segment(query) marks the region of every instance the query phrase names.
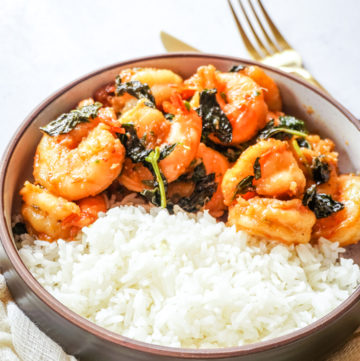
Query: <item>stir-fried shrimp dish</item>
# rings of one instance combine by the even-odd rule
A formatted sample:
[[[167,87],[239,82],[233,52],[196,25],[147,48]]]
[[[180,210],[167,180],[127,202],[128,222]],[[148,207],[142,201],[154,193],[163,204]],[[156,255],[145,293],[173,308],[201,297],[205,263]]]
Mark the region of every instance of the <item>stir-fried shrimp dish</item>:
[[[341,256],[346,246],[360,241],[360,175],[340,174],[334,141],[309,132],[304,121],[284,112],[280,90],[274,80],[257,66],[235,66],[224,72],[211,65],[204,65],[186,79],[168,69],[134,68],[121,70],[115,80],[96,90],[92,97],[81,100],[74,109],[53,119],[39,129],[40,140],[34,155],[33,178],[26,181],[20,190],[22,209],[13,219],[13,233],[21,258],[34,276],[48,292],[76,313],[105,328],[130,338],[159,345],[188,348],[236,347],[277,337],[304,327],[326,315],[347,299],[360,284],[360,268],[353,259]]]
[[[200,66],[187,80],[167,69],[135,68],[122,70],[113,82],[97,90],[92,98],[83,99],[75,109],[61,115],[39,129],[43,134],[34,155],[33,181],[26,181],[20,192],[23,201],[22,214],[28,233],[42,240],[52,241],[60,238],[71,241],[82,228],[91,224],[114,203],[130,199],[141,206],[166,208],[171,214],[176,206],[189,213],[206,211],[218,220],[254,236],[287,244],[310,243],[322,237],[342,245],[356,243],[360,238],[360,177],[353,174],[340,175],[338,171],[338,154],[332,141],[308,132],[305,122],[282,111],[282,102],[279,89],[273,79],[257,66],[235,66],[228,71],[220,71],[212,65]]]

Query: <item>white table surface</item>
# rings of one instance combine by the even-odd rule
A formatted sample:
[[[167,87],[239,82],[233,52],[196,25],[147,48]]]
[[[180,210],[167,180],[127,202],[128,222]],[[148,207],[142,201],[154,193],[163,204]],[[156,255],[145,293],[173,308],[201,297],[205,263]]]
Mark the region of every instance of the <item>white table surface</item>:
[[[56,90],[72,80],[97,68],[129,58],[165,52],[159,37],[159,31],[164,30],[206,52],[248,57],[228,8],[227,1],[223,0],[73,0],[0,0],[0,87],[1,113],[0,154],[4,150],[8,141],[25,116],[41,101]],[[273,19],[290,44],[300,52],[307,67],[331,94],[356,115],[360,117],[360,99],[359,95],[360,73],[359,26],[360,0],[287,0],[262,0]]]

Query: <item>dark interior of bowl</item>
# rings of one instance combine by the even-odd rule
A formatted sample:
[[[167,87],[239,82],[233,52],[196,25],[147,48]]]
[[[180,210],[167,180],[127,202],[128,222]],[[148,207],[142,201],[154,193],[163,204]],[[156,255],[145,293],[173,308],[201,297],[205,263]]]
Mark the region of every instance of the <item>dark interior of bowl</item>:
[[[8,230],[11,234],[11,216],[19,212],[20,199],[18,192],[26,179],[32,179],[32,165],[35,150],[41,136],[39,127],[54,119],[60,114],[73,108],[80,100],[93,95],[94,91],[103,85],[113,80],[120,70],[127,67],[148,66],[171,69],[185,78],[195,72],[199,65],[213,64],[220,70],[226,71],[239,60],[224,57],[212,56],[186,55],[169,55],[164,57],[154,57],[133,62],[124,63],[101,70],[74,82],[48,99],[34,111],[21,127],[11,144],[5,159],[6,164],[3,187],[4,193],[4,214]],[[360,134],[358,121],[336,102],[304,84],[289,77],[284,76],[281,72],[267,68],[266,72],[276,81],[281,91],[285,112],[299,117],[305,120],[309,129],[317,132],[323,137],[330,137],[336,144],[336,148],[340,155],[339,162],[341,172],[354,172],[360,169]],[[360,265],[360,245],[349,246],[346,256],[352,258]],[[247,61],[243,61],[243,65],[247,65]],[[287,337],[283,337],[280,341],[284,341]]]

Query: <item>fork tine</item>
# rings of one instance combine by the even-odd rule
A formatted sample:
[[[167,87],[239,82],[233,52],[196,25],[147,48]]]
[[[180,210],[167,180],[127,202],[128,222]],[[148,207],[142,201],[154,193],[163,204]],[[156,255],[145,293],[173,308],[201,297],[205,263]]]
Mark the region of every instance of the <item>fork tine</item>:
[[[267,32],[263,26],[261,20],[260,20],[251,0],[248,0],[248,2],[254,15],[259,26],[264,36],[271,51],[274,53],[278,52],[279,49],[277,49],[274,43],[270,37],[268,36]]]
[[[283,49],[281,50],[290,49],[288,50],[292,49],[292,48],[287,42],[281,34],[275,25],[272,21],[270,17],[264,7],[261,1],[262,0],[257,0],[258,4],[262,11],[264,16],[267,21],[269,26],[275,37],[277,41],[281,46]]]
[[[238,0],[240,6],[245,18],[247,23],[250,28],[258,46],[264,55],[267,56],[271,55],[262,42],[258,36],[251,22],[243,5],[241,0]]]
[[[247,36],[235,12],[230,0],[228,0],[228,3],[233,16],[243,41],[247,50],[254,59],[259,61],[263,58],[262,57],[254,47]]]

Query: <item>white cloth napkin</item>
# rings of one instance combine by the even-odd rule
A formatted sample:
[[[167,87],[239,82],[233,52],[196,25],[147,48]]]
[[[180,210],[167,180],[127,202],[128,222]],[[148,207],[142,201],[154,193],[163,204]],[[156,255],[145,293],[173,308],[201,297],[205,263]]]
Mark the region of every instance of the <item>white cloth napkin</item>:
[[[4,277],[0,273],[0,361],[77,361],[74,357],[66,354],[58,345],[42,332],[39,329],[36,325],[29,320],[13,301],[7,288]]]

